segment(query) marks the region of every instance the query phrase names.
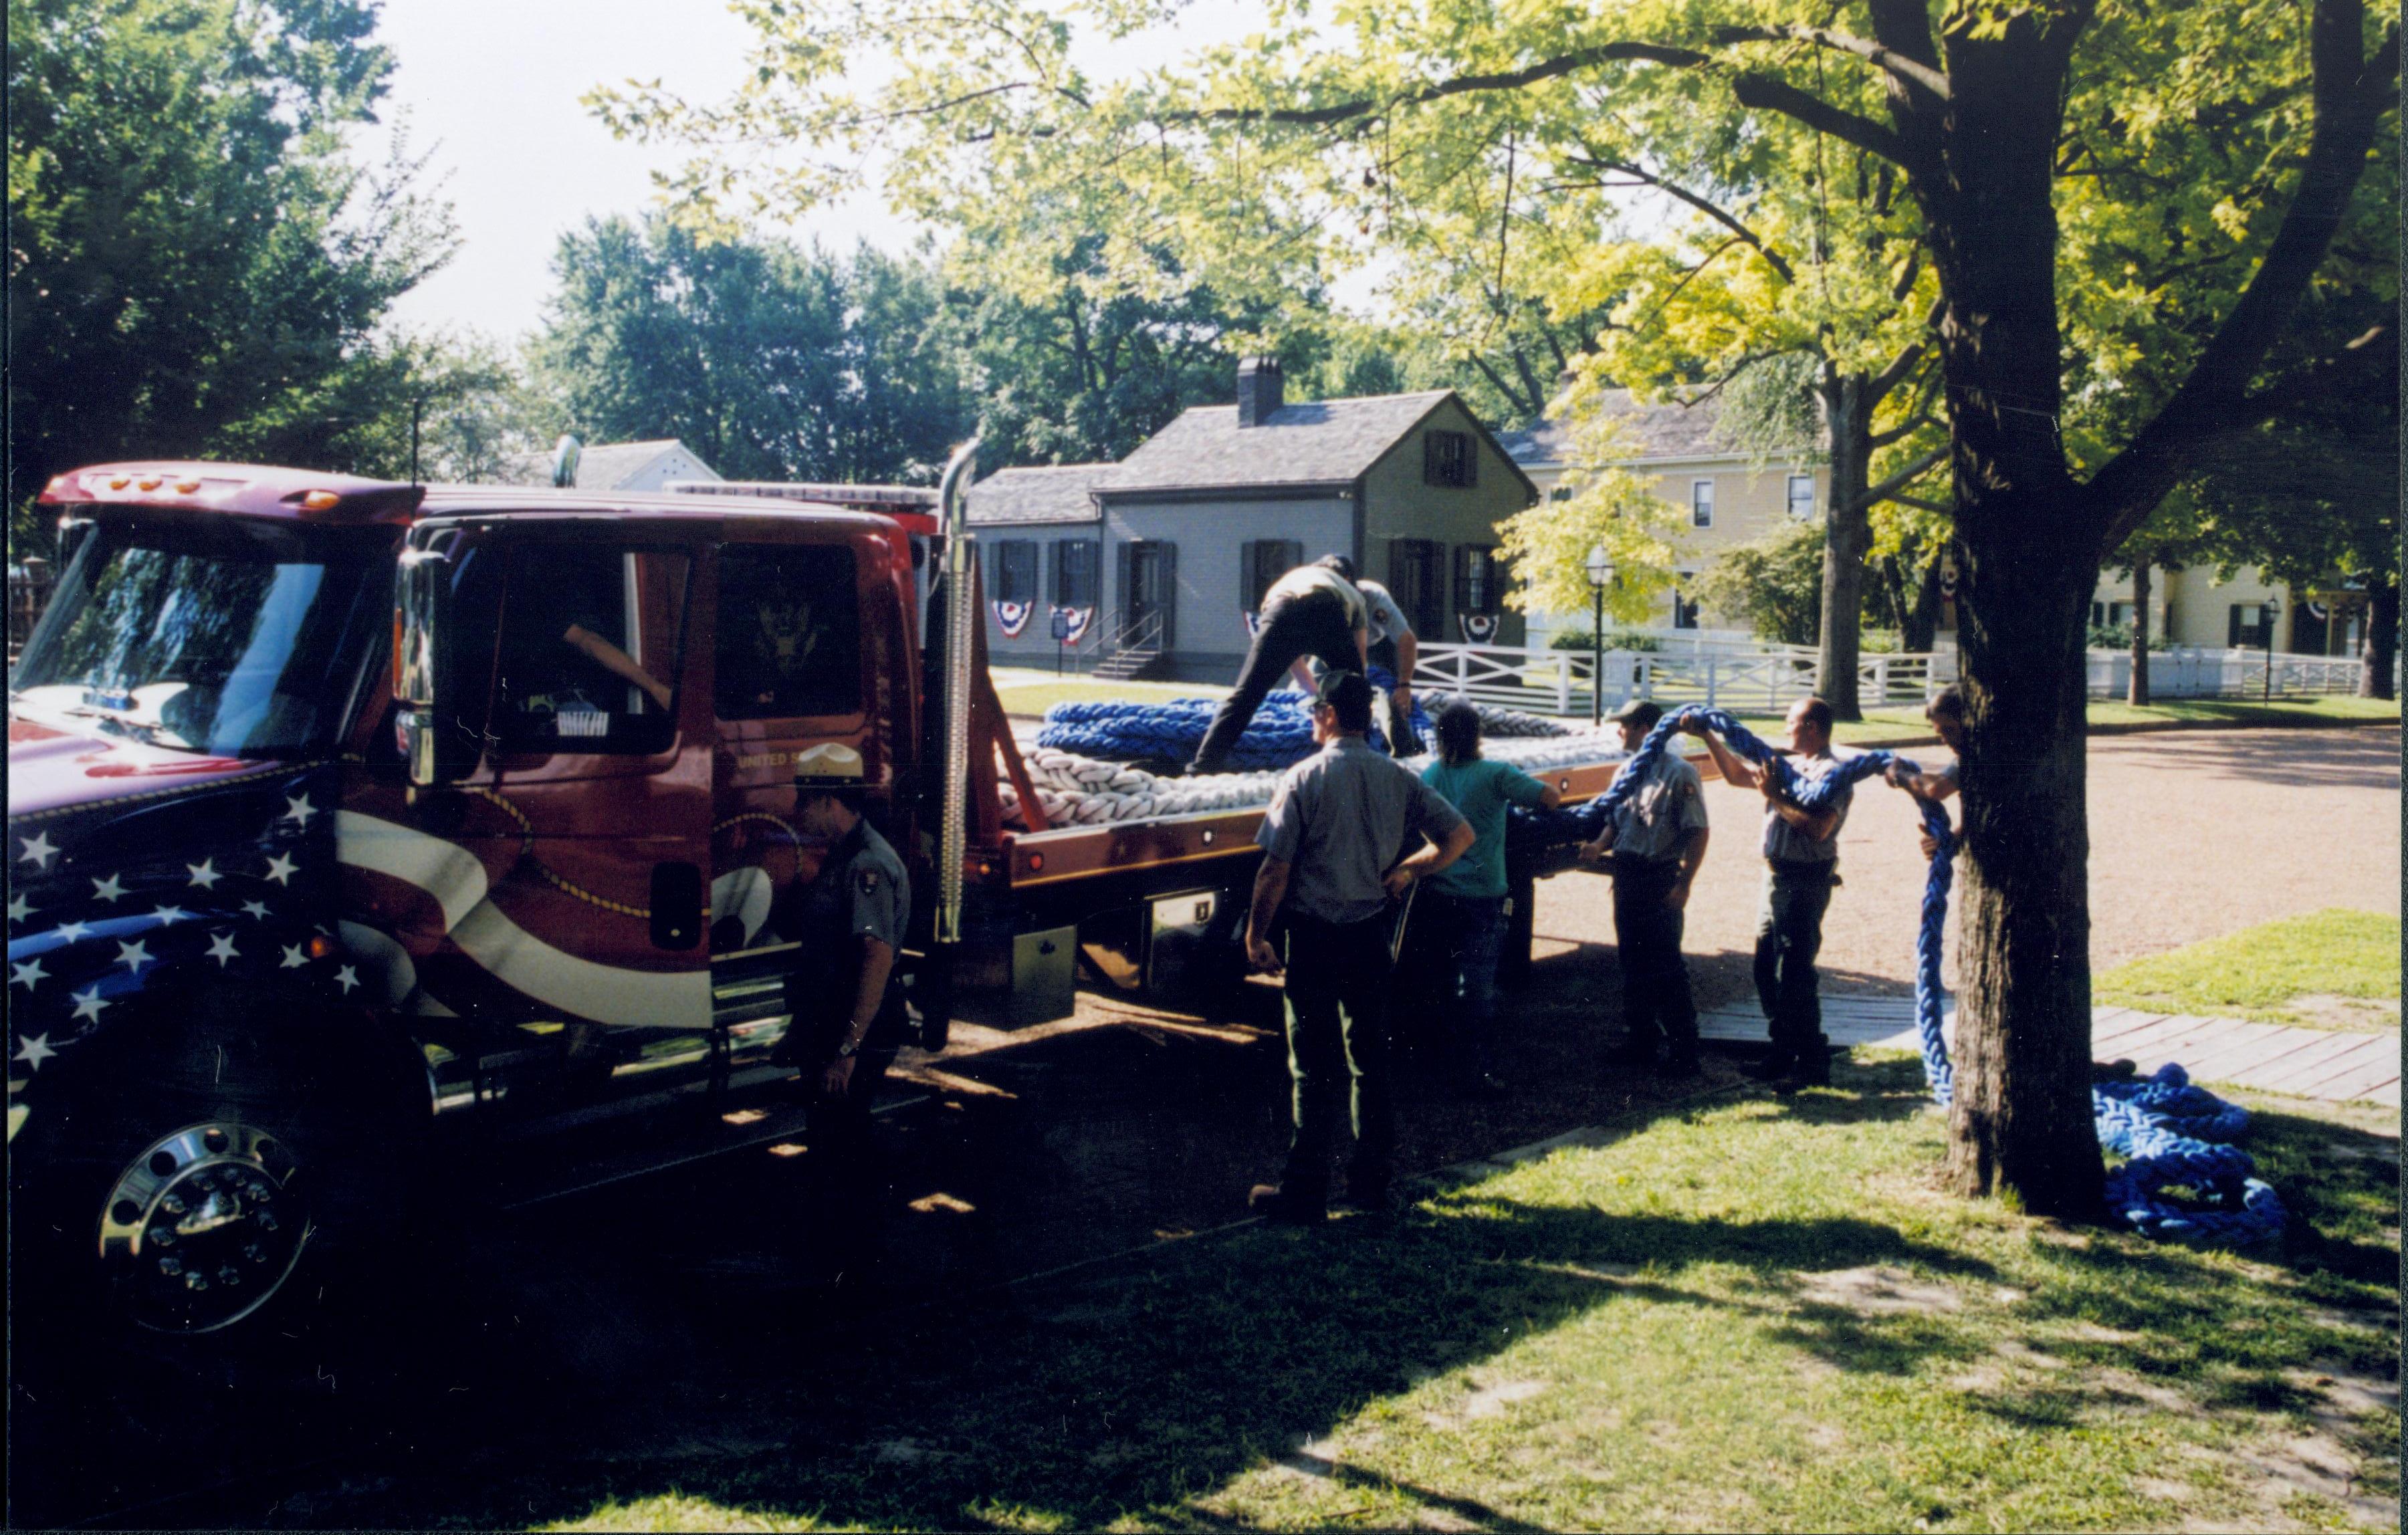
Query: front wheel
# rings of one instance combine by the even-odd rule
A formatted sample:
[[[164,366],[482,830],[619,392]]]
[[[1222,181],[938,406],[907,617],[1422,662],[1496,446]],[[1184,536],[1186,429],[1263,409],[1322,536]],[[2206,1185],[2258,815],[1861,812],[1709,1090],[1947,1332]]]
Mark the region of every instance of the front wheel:
[[[422,1122],[410,1115],[407,1083],[334,1041],[346,1037],[335,1019],[278,1023],[278,1012],[232,998],[89,1040],[55,1081],[40,1082],[10,1158],[18,1290],[55,1324],[44,1331],[88,1358],[93,1345],[250,1371],[309,1329],[288,1315],[304,1288],[313,1301],[403,1231]]]

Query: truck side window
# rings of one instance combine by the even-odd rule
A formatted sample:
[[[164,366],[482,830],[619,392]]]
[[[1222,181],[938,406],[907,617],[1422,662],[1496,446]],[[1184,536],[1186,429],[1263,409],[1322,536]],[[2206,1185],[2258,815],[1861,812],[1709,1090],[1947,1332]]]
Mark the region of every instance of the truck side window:
[[[690,561],[685,554],[595,544],[530,540],[511,546],[503,614],[499,672],[502,688],[494,728],[505,750],[592,753],[654,753],[667,748],[675,730],[674,699]]]
[[[836,545],[727,545],[721,550],[715,704],[718,717],[726,720],[849,714],[860,710],[862,694],[855,562],[851,548]]]

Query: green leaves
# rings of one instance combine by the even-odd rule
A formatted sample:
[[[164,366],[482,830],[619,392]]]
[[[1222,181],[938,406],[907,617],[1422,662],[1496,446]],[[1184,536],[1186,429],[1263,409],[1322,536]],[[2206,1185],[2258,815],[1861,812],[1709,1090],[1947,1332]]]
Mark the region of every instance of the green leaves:
[[[442,263],[453,241],[447,210],[413,192],[418,164],[402,146],[383,166],[364,171],[345,156],[345,134],[369,118],[392,63],[369,39],[375,11],[358,0],[31,0],[9,7],[12,480],[23,495],[73,464],[127,457],[271,454],[293,462],[354,468],[363,411],[408,410],[395,348],[372,334],[392,300]],[[12,509],[12,538],[37,533],[22,506]]]

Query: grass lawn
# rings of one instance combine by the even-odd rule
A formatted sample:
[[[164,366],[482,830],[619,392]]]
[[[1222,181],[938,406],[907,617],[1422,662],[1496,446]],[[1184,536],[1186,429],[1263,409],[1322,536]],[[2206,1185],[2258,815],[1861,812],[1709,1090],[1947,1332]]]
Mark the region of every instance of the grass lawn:
[[[2357,911],[2329,910],[2271,922],[2230,935],[2125,963],[2093,978],[2094,1000],[2157,1011],[2237,1016],[2312,1026],[2358,1028],[2399,1026],[2401,927],[2395,916]]]
[[[1018,667],[994,667],[991,673],[1007,714],[1040,717],[1053,704],[1068,701],[1123,701],[1157,702],[1184,697],[1222,697],[1231,690],[1226,685],[1138,681],[1111,682],[1068,673],[1058,677],[1051,671]]]
[[[767,1453],[694,1443],[676,1458],[496,1463],[479,1476],[379,1487],[313,1511],[319,1522],[699,1529],[872,1528],[1056,1528],[1814,1529],[2397,1528],[2397,1140],[2372,1128],[2380,1117],[2302,1106],[2261,1115],[2248,1143],[2295,1213],[2285,1249],[2244,1257],[2049,1225],[1938,1190],[1944,1135],[1911,1059],[1841,1065],[1837,1089],[1783,1101],[1727,1090],[1605,1128],[1513,1167],[1489,1163],[1431,1192],[1388,1233],[1355,1219],[1315,1233],[1257,1227],[1185,1241],[949,1313],[894,1319],[859,1340],[796,1349],[771,1385],[725,1384],[785,1446]]]

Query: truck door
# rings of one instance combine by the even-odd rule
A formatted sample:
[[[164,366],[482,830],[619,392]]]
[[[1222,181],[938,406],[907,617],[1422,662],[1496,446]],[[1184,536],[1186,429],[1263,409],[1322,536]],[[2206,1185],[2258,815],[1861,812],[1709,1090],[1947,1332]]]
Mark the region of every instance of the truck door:
[[[707,686],[688,686],[697,551],[674,538],[649,537],[641,520],[612,518],[547,527],[487,524],[432,552],[460,566],[437,638],[442,728],[481,736],[474,766],[357,822],[345,859],[379,875],[426,995],[418,1011],[460,1016],[426,1031],[473,1060],[478,1098],[538,1112],[698,1082],[710,1062],[710,997],[703,911],[710,848],[710,702]],[[417,638],[405,633],[405,677]]]
[[[731,1066],[739,1070],[757,1064],[786,1028],[788,972],[802,961],[784,921],[801,884],[817,874],[823,850],[803,840],[794,823],[794,759],[811,746],[838,741],[862,753],[870,796],[864,813],[882,834],[910,842],[894,819],[895,742],[909,737],[909,709],[894,680],[909,678],[899,634],[908,590],[896,585],[896,560],[880,538],[748,540],[738,532],[717,552],[712,706],[720,745],[715,763],[711,949],[721,1020],[727,1029]]]

